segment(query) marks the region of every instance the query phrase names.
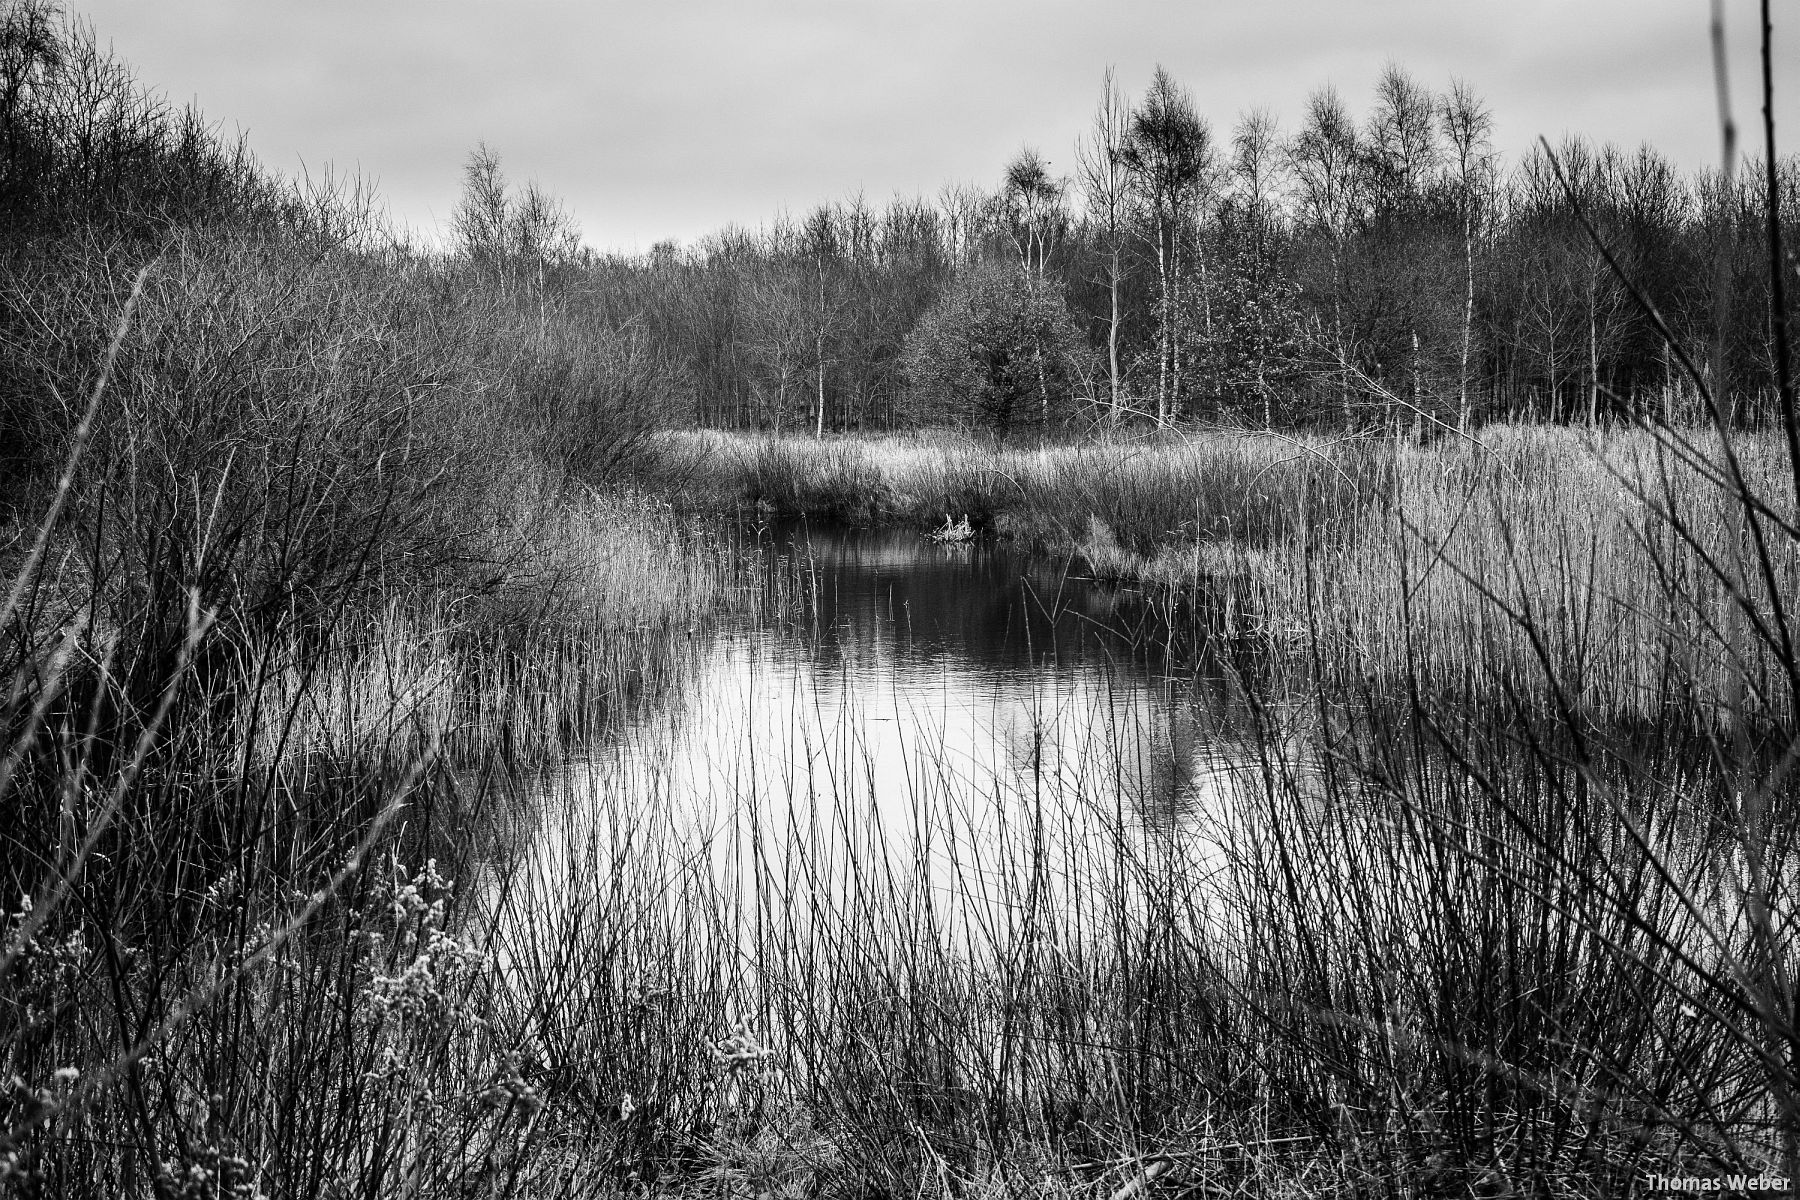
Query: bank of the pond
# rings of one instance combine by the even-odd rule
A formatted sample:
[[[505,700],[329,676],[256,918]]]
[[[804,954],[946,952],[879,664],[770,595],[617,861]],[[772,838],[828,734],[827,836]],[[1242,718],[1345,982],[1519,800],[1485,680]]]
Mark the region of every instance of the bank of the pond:
[[[1732,593],[1715,566],[1733,561],[1739,506],[1727,486],[1721,444],[1712,433],[1491,425],[1471,436],[1418,445],[1385,438],[1302,436],[1220,430],[1174,438],[1012,449],[958,437],[784,438],[705,432],[668,434],[654,452],[664,477],[682,480],[677,503],[708,512],[800,513],[856,524],[896,524],[921,533],[965,517],[979,533],[1054,555],[1076,555],[1094,577],[1174,592],[1208,591],[1230,596],[1243,628],[1315,669],[1383,691],[1402,691],[1409,677],[1480,700],[1501,680],[1554,704],[1550,680],[1582,710],[1651,725],[1679,707],[1686,722],[1713,723],[1741,672],[1779,674],[1779,665],[1755,646],[1744,664],[1729,643]],[[1750,432],[1733,438],[1732,454],[1757,503],[1781,521],[1795,508],[1778,437]],[[1777,554],[1761,584],[1778,595],[1800,590],[1800,563]],[[1772,717],[1787,718],[1789,699],[1771,692]]]
[[[1733,900],[1747,829],[1709,830],[1735,783],[1698,745],[1623,753],[1550,715],[1520,725],[1416,686],[1410,704],[1356,707],[1364,696],[1320,681],[1299,697],[1243,673],[1222,690],[1205,673],[1232,665],[1158,653],[1142,661],[1104,586],[1065,577],[1061,563],[990,544],[954,549],[901,533],[769,522],[766,568],[795,618],[709,640],[695,684],[622,746],[548,778],[538,801],[545,858],[509,894],[507,960],[492,1006],[496,1027],[532,1049],[556,1135],[597,1195],[622,1176],[667,1194],[1116,1196],[1143,1173],[1199,1195],[1628,1195],[1651,1174],[1778,1171],[1784,1069],[1764,1056],[1748,999],[1769,984],[1740,950],[1756,938],[1754,909]],[[1794,878],[1793,838],[1757,839],[1771,877]]]
[[[1388,495],[1393,484],[1391,443],[1370,439],[1304,439],[1221,433],[1178,440],[1095,442],[1017,450],[951,434],[858,438],[767,437],[707,431],[667,433],[653,448],[663,470],[681,480],[680,503],[718,513],[750,509],[831,519],[854,525],[904,525],[924,531],[959,520],[1030,549],[1063,550],[1089,544],[1097,523],[1120,549],[1149,558],[1174,545],[1223,540],[1262,547]]]
[[[597,495],[518,525],[506,580],[430,607],[396,595],[343,615],[329,655],[303,640],[263,648],[262,725],[206,728],[216,693],[182,695],[188,739],[131,764],[83,758],[79,726],[42,733],[103,786],[72,800],[88,818],[123,795],[76,904],[50,880],[7,932],[33,971],[14,1008],[21,1077],[50,1116],[18,1136],[16,1170],[43,1194],[146,1194],[145,1160],[227,1195],[845,1196],[1117,1196],[1145,1176],[1200,1192],[1294,1195],[1621,1195],[1648,1175],[1777,1169],[1786,1067],[1766,1053],[1755,912],[1731,891],[1746,839],[1701,864],[1694,850],[1739,784],[1704,756],[1620,755],[1555,717],[1524,726],[1469,713],[1414,669],[1411,704],[1371,706],[1357,676],[1283,676],[1278,665],[1346,632],[1301,606],[1298,639],[1265,628],[1253,665],[1171,632],[1211,611],[1171,587],[1122,592],[1047,554],[1012,546],[934,547],[913,533],[695,524],[661,501]],[[1264,552],[1345,572],[1372,553],[1379,505],[1265,540]],[[60,775],[13,783],[11,843],[58,863]],[[78,1019],[128,1002],[157,1054],[125,1069],[111,1028]],[[1796,877],[1793,838],[1757,840],[1769,879]],[[686,754],[692,738],[725,748],[704,772]],[[926,716],[900,754],[891,721]],[[59,1015],[39,1030],[21,1017],[23,1003]],[[1184,818],[1209,805],[1209,842]],[[89,951],[124,935],[129,958]]]
[[[467,1194],[476,1153],[512,1154],[525,1107],[495,1102],[494,1086],[519,1080],[517,1046],[500,1043],[478,1018],[496,974],[468,919],[472,883],[504,876],[533,820],[518,780],[612,735],[633,712],[666,700],[692,665],[695,629],[760,594],[735,542],[642,496],[576,491],[548,497],[542,510],[514,508],[437,588],[370,577],[329,605],[293,604],[270,619],[221,595],[190,594],[180,643],[145,707],[133,679],[149,671],[147,620],[127,570],[104,574],[46,534],[49,551],[11,564],[0,682],[0,853],[11,888],[0,900],[0,1035],[11,1079],[0,1102],[0,1189],[21,1196],[323,1196]]]

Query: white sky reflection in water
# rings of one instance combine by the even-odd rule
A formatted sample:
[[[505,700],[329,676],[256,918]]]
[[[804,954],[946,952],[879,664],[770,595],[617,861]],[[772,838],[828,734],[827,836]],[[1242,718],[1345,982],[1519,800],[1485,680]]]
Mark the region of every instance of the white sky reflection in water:
[[[1120,599],[1047,564],[989,549],[952,553],[907,534],[814,532],[805,565],[819,598],[817,627],[805,632],[728,629],[703,648],[695,675],[609,747],[571,765],[545,804],[567,808],[561,820],[545,814],[540,846],[550,864],[595,837],[612,863],[647,854],[706,857],[724,895],[754,898],[757,912],[799,896],[848,904],[860,878],[930,905],[947,930],[1018,910],[1029,894],[1069,920],[1081,905],[1068,882],[1128,884],[1173,855],[1188,862],[1183,878],[1201,886],[1219,854],[1208,827],[1231,808],[1234,790],[1264,786],[1254,752],[1228,753],[1200,724],[1189,695],[1095,618]]]

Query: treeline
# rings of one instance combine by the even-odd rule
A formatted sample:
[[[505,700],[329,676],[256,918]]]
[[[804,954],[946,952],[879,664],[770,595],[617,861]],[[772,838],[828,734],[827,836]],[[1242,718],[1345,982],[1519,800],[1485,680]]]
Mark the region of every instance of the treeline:
[[[1684,175],[1648,146],[1630,153],[1573,140],[1508,165],[1493,150],[1489,109],[1461,82],[1439,94],[1392,66],[1359,116],[1329,87],[1314,93],[1292,132],[1257,110],[1222,135],[1198,115],[1190,94],[1164,70],[1135,98],[1106,78],[1093,122],[1063,172],[1029,149],[1001,168],[992,189],[961,185],[879,206],[857,196],[755,229],[727,228],[686,249],[667,242],[640,256],[596,255],[545,189],[510,187],[485,146],[470,155],[449,251],[419,247],[377,218],[374,199],[351,186],[279,180],[191,109],[172,109],[46,0],[5,0],[0,58],[0,280],[0,512],[53,477],[133,276],[151,263],[136,327],[121,345],[112,414],[134,421],[133,454],[174,428],[173,397],[206,414],[206,437],[178,454],[197,460],[265,444],[276,432],[338,430],[350,459],[454,468],[464,480],[604,474],[644,429],[668,422],[820,432],[963,424],[999,431],[1173,421],[1414,430],[1504,418],[1602,420],[1628,409],[1690,414],[1697,397],[1587,227],[1742,415],[1766,413],[1774,389],[1767,277],[1768,207],[1756,165]],[[1784,221],[1800,216],[1800,166],[1788,159],[1777,174]]]
[[[1697,402],[1631,287],[1698,356],[1742,415],[1767,412],[1774,391],[1767,280],[1768,212],[1760,165],[1684,174],[1649,145],[1630,152],[1573,138],[1509,164],[1494,152],[1490,109],[1461,81],[1438,93],[1390,66],[1360,117],[1330,87],[1312,93],[1299,128],[1285,134],[1265,111],[1250,112],[1224,137],[1197,114],[1190,94],[1160,68],[1142,97],[1124,97],[1108,76],[1095,119],[1065,176],[1029,148],[1006,166],[992,191],[963,186],[877,208],[859,196],[754,230],[728,228],[686,249],[663,243],[646,256],[591,259],[581,285],[619,321],[640,322],[701,424],[828,430],[885,428],[951,420],[991,426],[1129,420],[1405,428],[1495,419],[1596,420],[1647,407],[1679,417]],[[1800,217],[1800,167],[1790,158],[1778,170],[1783,220]]]

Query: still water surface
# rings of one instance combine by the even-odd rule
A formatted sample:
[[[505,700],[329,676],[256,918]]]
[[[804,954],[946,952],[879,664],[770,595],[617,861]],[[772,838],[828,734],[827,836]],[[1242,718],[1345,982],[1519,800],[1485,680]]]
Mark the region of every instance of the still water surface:
[[[759,528],[768,588],[790,597],[783,619],[748,618],[706,636],[690,677],[604,749],[571,765],[545,801],[568,812],[545,848],[564,855],[577,843],[604,843],[610,862],[645,854],[703,856],[731,894],[843,893],[876,870],[887,892],[910,886],[921,895],[1004,897],[1021,889],[1090,886],[1125,842],[1181,856],[1190,877],[1204,876],[1218,850],[1208,830],[1246,790],[1264,787],[1266,760],[1246,713],[1237,692],[1240,677],[1171,632],[1195,627],[1190,613],[1171,617],[1142,594],[1095,583],[1070,564],[988,544],[945,547],[907,531],[792,525]]]

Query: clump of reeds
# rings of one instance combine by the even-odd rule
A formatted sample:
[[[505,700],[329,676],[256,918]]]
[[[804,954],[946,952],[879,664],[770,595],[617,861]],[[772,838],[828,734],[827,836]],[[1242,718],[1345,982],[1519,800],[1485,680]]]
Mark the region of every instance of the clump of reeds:
[[[942,544],[955,545],[968,543],[976,537],[976,531],[970,523],[966,512],[959,521],[953,522],[946,512],[943,524],[927,533],[927,539]]]

